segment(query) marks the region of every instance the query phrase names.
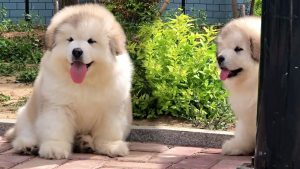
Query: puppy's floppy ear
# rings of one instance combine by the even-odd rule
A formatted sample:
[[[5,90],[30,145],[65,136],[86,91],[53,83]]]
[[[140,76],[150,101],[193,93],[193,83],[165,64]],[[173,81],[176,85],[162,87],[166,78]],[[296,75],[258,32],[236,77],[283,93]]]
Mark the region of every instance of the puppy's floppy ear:
[[[109,29],[109,44],[112,54],[115,56],[119,55],[126,52],[126,37],[124,32],[120,24],[116,22],[114,22],[110,31]]]
[[[46,50],[50,50],[55,46],[54,41],[55,37],[54,37],[55,35],[56,27],[52,25],[50,25],[47,29],[45,36],[45,42]]]
[[[257,39],[250,38],[250,43],[251,55],[252,59],[258,62],[259,62],[260,58],[260,40],[259,38]]]

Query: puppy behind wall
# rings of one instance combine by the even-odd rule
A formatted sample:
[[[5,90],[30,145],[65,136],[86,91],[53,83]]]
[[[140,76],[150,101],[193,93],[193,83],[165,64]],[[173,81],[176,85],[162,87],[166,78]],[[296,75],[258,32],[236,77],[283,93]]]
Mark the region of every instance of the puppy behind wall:
[[[254,152],[256,137],[256,120],[257,108],[258,86],[258,76],[260,52],[260,39],[261,19],[257,17],[243,17],[245,18],[234,19],[223,27],[217,38],[217,59],[220,70],[220,78],[223,82],[224,86],[229,92],[229,102],[234,113],[237,119],[235,135],[231,140],[225,142],[222,148],[223,154],[232,155],[245,155]]]
[[[46,40],[47,50],[42,59],[38,76],[34,84],[33,93],[26,105],[18,110],[18,115],[15,127],[10,130],[6,133],[6,137],[12,140],[12,144],[15,151],[26,154],[31,154],[37,151],[40,157],[55,159],[68,158],[71,152],[75,136],[80,152],[90,151],[111,156],[122,156],[127,155],[129,151],[127,145],[124,141],[128,133],[132,117],[130,92],[133,67],[125,46],[126,38],[122,28],[111,13],[102,6],[90,4],[66,7],[56,14],[53,18],[46,32]],[[80,144],[86,142],[90,144]]]

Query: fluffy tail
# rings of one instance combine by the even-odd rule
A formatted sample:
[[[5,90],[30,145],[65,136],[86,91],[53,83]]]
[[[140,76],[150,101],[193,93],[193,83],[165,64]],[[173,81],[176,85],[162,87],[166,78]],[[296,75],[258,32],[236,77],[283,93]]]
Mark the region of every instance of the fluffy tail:
[[[4,135],[4,137],[7,141],[11,142],[15,137],[16,136],[16,132],[15,127],[10,127],[12,128],[8,129]]]

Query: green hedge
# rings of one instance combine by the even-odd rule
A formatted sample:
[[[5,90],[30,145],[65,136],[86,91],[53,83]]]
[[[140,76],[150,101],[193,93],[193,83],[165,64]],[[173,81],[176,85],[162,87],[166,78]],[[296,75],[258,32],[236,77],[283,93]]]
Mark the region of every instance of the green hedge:
[[[257,0],[255,1],[254,10],[254,15],[259,16],[263,15],[262,14],[262,0]]]
[[[201,31],[194,25],[195,22],[189,16],[181,14],[174,19],[170,19],[164,22],[159,19],[153,23],[142,26],[138,33],[139,43],[130,43],[129,49],[135,63],[136,70],[133,85],[133,105],[135,118],[156,118],[162,115],[169,115],[194,121],[199,126],[205,128],[224,129],[230,126],[233,121],[232,115],[226,100],[227,95],[223,88],[218,76],[215,55],[216,48],[214,41],[217,31],[214,27],[210,26],[206,27]]]

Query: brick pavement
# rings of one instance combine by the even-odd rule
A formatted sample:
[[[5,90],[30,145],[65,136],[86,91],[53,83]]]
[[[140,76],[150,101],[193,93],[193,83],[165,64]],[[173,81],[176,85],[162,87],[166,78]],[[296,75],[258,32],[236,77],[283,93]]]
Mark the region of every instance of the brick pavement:
[[[219,149],[192,147],[171,146],[149,143],[139,143],[135,142],[129,143],[130,153],[128,156],[122,157],[110,158],[106,156],[91,154],[73,154],[69,159],[59,160],[48,160],[33,156],[23,156],[14,154],[9,143],[8,143],[0,137],[0,169],[5,169],[9,168],[16,169],[70,169],[96,169],[100,168],[105,169],[114,169],[118,168],[133,169],[234,169],[244,163],[250,163],[250,156],[224,156],[220,154],[221,150]]]

